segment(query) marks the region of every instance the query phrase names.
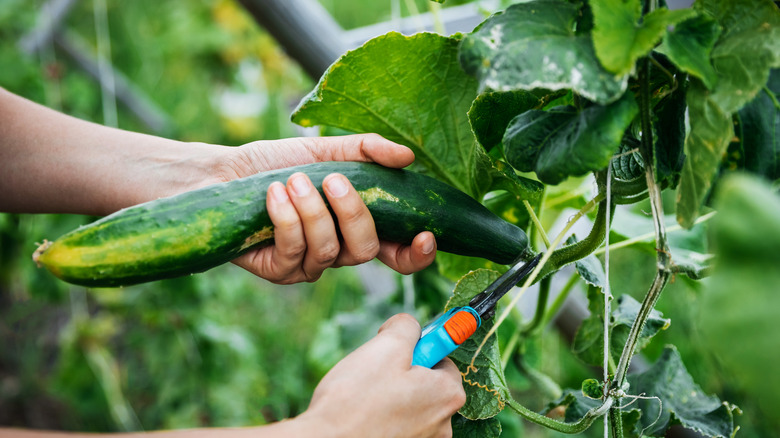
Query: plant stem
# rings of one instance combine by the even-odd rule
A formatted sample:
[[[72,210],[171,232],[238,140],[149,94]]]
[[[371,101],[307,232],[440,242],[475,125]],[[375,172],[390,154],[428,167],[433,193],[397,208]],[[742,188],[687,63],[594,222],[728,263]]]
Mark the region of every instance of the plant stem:
[[[523,203],[530,216],[531,220],[539,234],[542,238],[545,244],[546,248],[550,248],[550,241],[536,213],[533,209],[530,204],[527,200],[522,200]],[[533,232],[532,235],[536,235]],[[541,198],[544,199],[544,197]]]
[[[571,221],[576,221],[589,210],[598,202],[598,208],[597,215],[590,233],[582,240],[555,251],[550,257],[550,261],[543,268],[538,278],[542,278],[548,274],[555,271],[568,264],[581,259],[593,253],[602,243],[606,235],[606,222],[607,208],[604,194],[600,193],[584,206]],[[612,215],[615,207],[611,207],[609,214]]]
[[[520,333],[523,337],[527,337],[535,333],[539,329],[544,318],[550,291],[551,280],[552,276],[547,276],[540,281],[539,295],[538,296],[537,304],[534,316],[531,322],[521,329]]]
[[[579,421],[572,423],[567,423],[556,420],[528,409],[512,398],[507,399],[505,403],[517,413],[528,420],[559,432],[570,434],[576,434],[587,430],[596,419],[607,413],[614,403],[614,398],[608,397],[601,406],[594,408],[589,411]]]
[[[780,102],[778,102],[777,98],[774,93],[769,87],[765,85],[763,88],[763,90],[768,96],[772,101],[776,109],[780,109]]]
[[[640,118],[642,133],[642,144],[641,151],[645,165],[645,172],[655,231],[657,259],[657,273],[642,303],[639,311],[630,331],[620,358],[613,383],[613,388],[619,389],[623,386],[631,359],[635,351],[639,336],[650,314],[668,281],[671,274],[669,248],[667,243],[662,201],[660,189],[655,180],[653,161],[653,138],[650,109],[649,70],[649,62],[646,58],[639,61],[640,111]]]
[[[619,408],[614,407],[609,410],[609,417],[612,433],[612,438],[623,438],[622,416]]]
[[[434,28],[435,32],[441,35],[446,35],[446,31],[440,14],[441,9],[441,5],[432,1],[428,2],[429,10],[433,19]]]

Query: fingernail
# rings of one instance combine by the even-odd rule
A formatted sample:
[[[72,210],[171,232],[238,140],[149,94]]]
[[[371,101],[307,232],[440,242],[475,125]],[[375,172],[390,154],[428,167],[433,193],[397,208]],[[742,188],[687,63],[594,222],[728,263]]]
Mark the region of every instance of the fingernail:
[[[296,196],[301,197],[308,195],[310,193],[311,187],[310,183],[306,177],[302,174],[296,174],[291,177],[290,183],[292,190]]]
[[[279,182],[273,182],[269,188],[269,192],[273,200],[277,203],[285,203],[289,201],[289,198],[286,191],[284,185]]]
[[[326,186],[329,193],[334,197],[338,198],[346,195],[348,191],[348,187],[345,181],[343,176],[339,175],[334,175],[327,178]]]
[[[434,243],[435,243],[433,238],[428,238],[423,242],[422,249],[421,247],[423,254],[430,254],[434,249]]]

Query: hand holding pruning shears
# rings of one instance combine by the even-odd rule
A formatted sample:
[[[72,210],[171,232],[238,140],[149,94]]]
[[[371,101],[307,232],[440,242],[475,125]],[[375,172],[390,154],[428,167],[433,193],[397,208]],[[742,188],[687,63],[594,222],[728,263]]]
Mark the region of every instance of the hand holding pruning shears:
[[[468,306],[455,307],[451,309],[424,328],[420,339],[415,346],[412,364],[431,368],[454,350],[473,334],[481,325],[483,321],[490,318],[494,315],[497,302],[502,297],[521,280],[531,272],[538,263],[541,253],[529,262],[519,261],[481,293],[472,298]]]

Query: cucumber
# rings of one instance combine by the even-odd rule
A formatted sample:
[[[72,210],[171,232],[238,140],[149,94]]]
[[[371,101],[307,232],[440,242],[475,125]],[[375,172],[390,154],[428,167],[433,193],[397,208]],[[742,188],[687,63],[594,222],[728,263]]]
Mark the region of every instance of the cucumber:
[[[201,272],[229,261],[251,248],[272,245],[274,230],[266,209],[267,187],[274,181],[284,182],[295,172],[306,173],[321,193],[321,181],[329,174],[337,172],[347,176],[373,215],[379,239],[409,244],[418,233],[427,230],[435,235],[439,250],[462,255],[482,257],[501,264],[513,263],[526,249],[529,242],[523,230],[501,219],[465,193],[430,177],[410,171],[386,168],[375,164],[352,162],[323,162],[266,172],[126,208],[71,232],[52,242],[45,242],[34,254],[33,259],[61,279],[74,284],[97,287],[122,286]]]

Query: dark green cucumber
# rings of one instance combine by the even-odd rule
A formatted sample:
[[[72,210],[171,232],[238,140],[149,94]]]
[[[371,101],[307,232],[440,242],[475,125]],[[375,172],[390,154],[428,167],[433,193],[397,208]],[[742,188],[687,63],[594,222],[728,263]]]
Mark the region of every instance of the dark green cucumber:
[[[305,172],[321,192],[321,181],[329,174],[337,172],[346,176],[360,194],[373,216],[380,239],[408,244],[420,232],[427,230],[435,234],[439,250],[462,255],[482,257],[502,264],[510,264],[527,248],[528,240],[523,230],[499,218],[469,196],[433,178],[410,171],[386,168],[375,164],[351,162],[324,162],[267,172],[126,208],[71,232],[53,242],[46,242],[34,255],[37,262],[65,281],[86,286],[121,286],[201,272],[231,260],[251,248],[273,244],[273,227],[266,210],[266,191],[273,181],[285,182],[294,172]]]

